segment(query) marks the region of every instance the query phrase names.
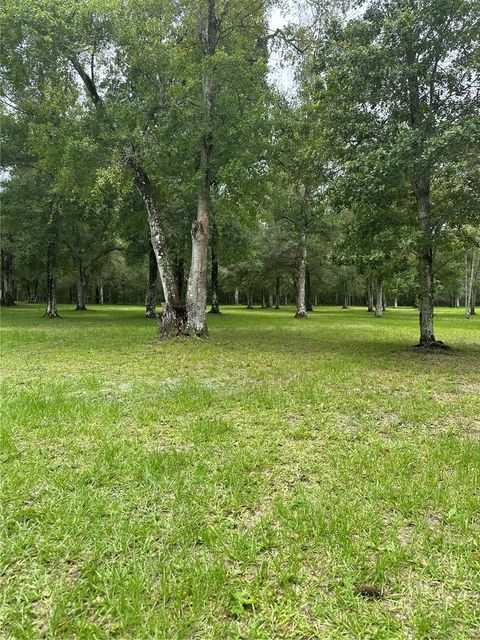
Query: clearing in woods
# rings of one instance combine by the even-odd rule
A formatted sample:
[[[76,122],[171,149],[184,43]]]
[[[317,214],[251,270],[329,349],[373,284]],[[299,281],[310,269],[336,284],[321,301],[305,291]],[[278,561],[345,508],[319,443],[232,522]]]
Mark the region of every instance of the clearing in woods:
[[[461,310],[437,309],[436,334],[454,348],[452,354],[423,354],[407,349],[419,338],[415,310],[389,310],[381,320],[360,309],[319,308],[304,322],[293,320],[293,307],[282,311],[223,308],[224,316],[209,318],[211,338],[153,343],[154,323],[144,319],[141,307],[94,307],[82,314],[60,306],[61,320],[45,321],[41,305],[20,306],[2,311],[3,404],[1,445],[4,511],[2,638],[243,639],[473,639],[480,633],[479,612],[480,331],[477,317],[466,322]]]

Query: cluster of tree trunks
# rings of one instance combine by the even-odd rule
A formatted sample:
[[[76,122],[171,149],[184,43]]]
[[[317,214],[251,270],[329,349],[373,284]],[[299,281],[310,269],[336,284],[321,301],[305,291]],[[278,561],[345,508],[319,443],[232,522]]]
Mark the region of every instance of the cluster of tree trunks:
[[[13,252],[7,247],[1,247],[1,257],[0,255],[2,276],[0,299],[0,306],[11,306],[15,305],[13,283]]]
[[[468,252],[465,258],[465,317],[468,319],[471,315],[475,315],[476,282],[478,277],[478,273],[480,268],[479,252],[477,248],[473,248],[469,257]]]
[[[156,309],[156,289],[158,273],[157,263],[155,253],[152,245],[150,242],[149,249],[147,287],[145,299],[145,308],[146,318],[157,318]]]
[[[307,244],[308,222],[306,210],[305,191],[303,188],[303,194],[300,215],[300,234],[299,253],[297,273],[295,278],[297,294],[295,317],[301,319],[307,318],[307,302],[306,295],[307,273]]]
[[[44,316],[51,319],[58,318],[59,316],[57,308],[56,289],[56,273],[57,241],[57,206],[55,202],[52,205],[52,212],[47,227],[47,254],[46,269],[47,301],[46,310]]]

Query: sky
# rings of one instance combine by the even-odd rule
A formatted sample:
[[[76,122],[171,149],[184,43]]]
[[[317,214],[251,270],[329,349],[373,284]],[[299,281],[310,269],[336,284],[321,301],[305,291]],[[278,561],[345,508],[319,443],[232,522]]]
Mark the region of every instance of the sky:
[[[269,63],[270,70],[269,73],[269,80],[274,85],[284,94],[289,97],[293,97],[296,93],[296,89],[294,77],[294,69],[292,65],[282,54],[278,47],[271,48]],[[281,9],[277,5],[272,8],[269,18],[269,26],[270,32],[274,32],[277,28],[282,28],[295,20],[294,9],[290,1],[285,8]]]

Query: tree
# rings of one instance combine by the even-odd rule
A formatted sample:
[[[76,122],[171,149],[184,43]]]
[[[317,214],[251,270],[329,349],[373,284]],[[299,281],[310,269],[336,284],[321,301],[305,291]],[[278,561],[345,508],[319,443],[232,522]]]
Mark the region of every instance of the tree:
[[[375,201],[377,197],[402,188],[413,200],[416,210],[420,335],[419,346],[427,348],[442,347],[443,343],[436,340],[433,325],[434,284],[434,249],[438,234],[447,225],[455,225],[464,213],[437,206],[436,195],[441,188],[442,175],[455,173],[458,177],[474,158],[480,135],[478,121],[479,94],[473,88],[478,79],[478,6],[475,0],[451,0],[441,3],[431,0],[380,0],[363,7],[363,12],[343,23],[335,19],[330,25],[325,44],[318,44],[312,68],[316,79],[314,93],[321,105],[321,115],[337,160],[357,197]]]

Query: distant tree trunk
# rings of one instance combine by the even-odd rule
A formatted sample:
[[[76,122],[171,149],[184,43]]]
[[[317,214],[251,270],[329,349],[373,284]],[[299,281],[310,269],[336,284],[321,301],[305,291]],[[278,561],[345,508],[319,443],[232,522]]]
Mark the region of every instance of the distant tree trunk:
[[[348,309],[349,298],[347,292],[344,292],[343,299],[342,309]]]
[[[239,305],[239,289],[237,288],[235,288],[234,295],[234,303],[235,305]]]
[[[51,319],[60,317],[57,310],[56,289],[55,267],[56,257],[56,237],[54,231],[50,228],[49,238],[47,242],[47,302],[46,311],[43,317],[51,318]],[[54,220],[49,223],[51,227],[54,226]]]
[[[103,306],[104,304],[104,292],[103,279],[100,277],[98,284],[98,304]]]
[[[460,306],[460,297],[457,293],[455,296],[455,301],[454,306],[457,308],[461,307]]]
[[[27,280],[27,299],[28,303],[37,303],[38,297],[38,286],[39,282],[37,278],[31,280]]]
[[[285,306],[288,306],[288,298],[286,294],[284,297],[284,302]]]
[[[262,298],[261,307],[264,308],[266,308],[266,305],[265,290],[263,286],[261,292]]]
[[[468,252],[465,258],[465,318],[469,318],[471,314],[473,297],[476,295],[474,284],[476,279],[476,271],[477,253],[476,249],[472,249],[471,259],[471,263],[469,264]]]
[[[387,307],[387,302],[386,298],[385,287],[383,287],[383,311],[386,311]]]
[[[149,253],[149,260],[147,282],[147,287],[145,299],[145,312],[146,318],[152,319],[157,318],[156,307],[156,287],[158,275],[158,268],[155,253],[152,245],[150,242]]]
[[[472,289],[472,295],[470,303],[470,315],[476,315],[476,282],[474,282]]]
[[[382,317],[384,308],[383,303],[384,301],[383,296],[383,292],[384,284],[382,279],[379,279],[376,286],[375,295],[375,317]]]
[[[369,312],[373,312],[374,310],[374,297],[373,284],[373,280],[371,275],[369,275],[367,281],[367,311]]]
[[[217,243],[217,230],[216,225],[213,221],[212,225],[210,242],[211,246],[211,281],[212,297],[211,308],[209,313],[214,314],[220,314],[218,299],[218,266]]]
[[[77,288],[76,307],[75,311],[86,311],[86,301],[87,281],[87,277],[85,267],[82,259],[80,256],[77,260]]]
[[[313,311],[312,302],[311,282],[310,275],[310,271],[308,266],[306,266],[306,311],[309,312]]]
[[[274,296],[273,291],[270,287],[269,289],[267,301],[267,308],[269,308],[273,307],[274,301]]]
[[[394,308],[398,308],[398,299],[395,295],[394,300]]]
[[[95,303],[98,305],[103,305],[104,303],[104,298],[103,281],[101,277],[100,277],[95,287]]]
[[[315,296],[314,303],[317,308],[318,305],[318,298],[316,294]]]
[[[305,203],[303,201],[301,211],[300,245],[296,283],[297,294],[295,318],[303,319],[307,318],[306,299],[306,270],[307,248],[307,236],[308,226],[305,208]]]
[[[247,309],[253,309],[254,307],[253,299],[254,297],[254,293],[253,288],[248,288],[247,291]]]
[[[280,277],[278,276],[276,277],[275,286],[275,309],[279,310],[280,308]]]
[[[13,289],[13,253],[9,248],[2,247],[0,251],[0,258],[2,274],[2,285],[0,299],[0,306],[11,306],[15,305]]]

